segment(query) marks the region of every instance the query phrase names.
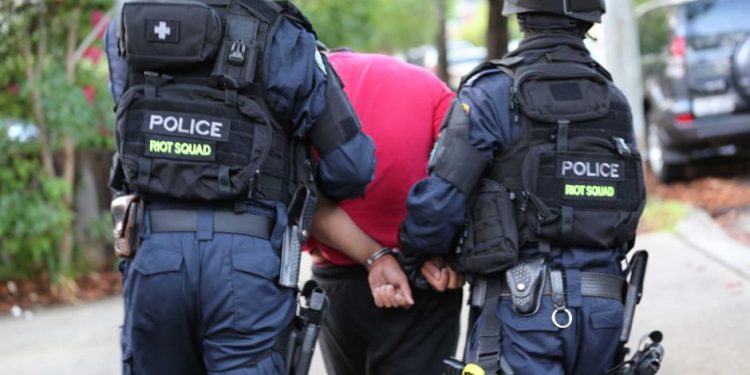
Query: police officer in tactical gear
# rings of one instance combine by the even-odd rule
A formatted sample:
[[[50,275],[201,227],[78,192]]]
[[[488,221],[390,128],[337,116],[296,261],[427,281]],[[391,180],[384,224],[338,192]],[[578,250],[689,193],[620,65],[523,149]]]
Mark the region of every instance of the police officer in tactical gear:
[[[525,37],[517,49],[501,59],[485,63],[465,78],[457,100],[442,129],[430,163],[430,176],[414,185],[407,202],[408,214],[400,233],[403,266],[415,285],[424,285],[417,268],[434,254],[446,254],[453,269],[465,273],[472,283],[473,330],[467,344],[466,361],[482,365],[485,369],[507,374],[602,374],[613,367],[623,320],[623,273],[621,262],[634,243],[636,227],[645,202],[645,194],[640,157],[635,144],[630,108],[623,94],[613,84],[610,74],[592,59],[582,40],[593,23],[600,21],[605,9],[604,0],[505,0],[504,15],[516,14]]]
[[[279,285],[281,242],[304,242],[314,208],[316,190],[333,200],[362,196],[374,172],[374,145],[360,130],[359,123],[333,70],[317,51],[315,33],[306,18],[287,1],[247,0],[214,0],[198,2],[131,1],[124,4],[120,19],[109,28],[107,48],[117,115],[116,138],[117,153],[111,185],[114,190],[135,195],[145,203],[142,218],[136,225],[141,244],[123,261],[125,316],[121,338],[124,374],[283,374],[286,331],[295,313],[295,291]],[[284,236],[293,227],[295,236]]]

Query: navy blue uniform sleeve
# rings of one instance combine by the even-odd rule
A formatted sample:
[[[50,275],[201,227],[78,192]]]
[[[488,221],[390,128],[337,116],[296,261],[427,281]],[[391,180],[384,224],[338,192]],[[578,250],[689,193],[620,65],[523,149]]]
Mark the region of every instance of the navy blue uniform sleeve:
[[[324,62],[319,53],[314,35],[304,30],[288,20],[283,20],[274,37],[267,64],[268,70],[266,86],[268,95],[268,103],[277,114],[291,116],[286,119],[292,122],[296,136],[303,137],[327,108],[326,97],[326,87],[331,82],[326,75]],[[375,152],[373,141],[361,131],[345,143],[323,156],[319,162],[317,175],[318,185],[321,191],[333,200],[339,200],[363,196],[367,185],[373,180],[375,167]],[[356,118],[356,114],[352,111],[350,115]]]
[[[372,139],[363,132],[360,132],[350,140],[328,154],[319,161],[318,170],[318,187],[322,192],[335,201],[360,197],[364,195],[367,186],[374,178],[376,160],[375,155],[375,147]]]
[[[125,59],[119,55],[118,48],[118,39],[119,17],[115,15],[109,24],[105,37],[105,49],[109,65],[110,89],[114,102],[117,103],[122,95],[127,81],[127,65]]]
[[[432,174],[413,186],[407,199],[407,215],[404,225],[404,233],[411,246],[423,251],[434,253],[445,253],[449,251],[458,232],[464,224],[467,198],[458,188],[438,176]],[[514,139],[520,131],[512,121],[509,107],[511,78],[496,71],[490,71],[475,79],[475,83],[465,86],[461,91],[458,98],[464,110],[468,112],[470,124],[469,141],[482,155],[482,159],[473,162],[485,163],[491,159],[496,149]]]
[[[285,120],[290,121],[297,136],[303,136],[326,107],[325,92],[327,80],[326,75],[322,68],[316,61],[317,48],[315,36],[287,19],[282,19],[273,39],[267,55],[265,81],[268,104],[274,112]]]

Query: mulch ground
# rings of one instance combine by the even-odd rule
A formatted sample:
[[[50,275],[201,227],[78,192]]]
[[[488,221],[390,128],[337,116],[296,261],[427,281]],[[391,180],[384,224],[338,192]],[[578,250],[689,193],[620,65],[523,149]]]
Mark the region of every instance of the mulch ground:
[[[705,210],[737,240],[750,245],[750,228],[746,225],[737,225],[740,220],[750,217],[750,161],[744,160],[709,160],[702,163],[696,164],[691,171],[693,179],[687,181],[669,184],[661,184],[652,175],[648,174],[646,179],[650,197],[656,196],[662,199],[682,201],[688,203]]]
[[[88,275],[75,280],[75,289],[72,293],[75,297],[73,301],[65,301],[52,291],[49,280],[43,277],[35,280],[0,281],[0,312],[5,313],[10,312],[13,307],[17,306],[24,310],[32,309],[38,307],[63,303],[92,301],[117,294],[121,291],[121,278],[119,272],[111,270],[103,270]]]

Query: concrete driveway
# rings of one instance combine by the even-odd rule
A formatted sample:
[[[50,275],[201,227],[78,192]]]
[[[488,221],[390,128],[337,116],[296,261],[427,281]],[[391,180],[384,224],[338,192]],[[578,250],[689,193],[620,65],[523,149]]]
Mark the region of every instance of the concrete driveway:
[[[666,356],[660,375],[750,374],[750,328],[746,319],[750,306],[750,249],[732,240],[702,211],[695,210],[682,222],[675,233],[658,233],[641,236],[636,247],[650,250],[650,261],[644,298],[639,308],[631,342],[637,341],[637,336],[659,328],[665,335]],[[54,374],[59,375],[96,375],[117,374],[119,370],[118,329],[122,316],[120,298],[77,306],[53,308],[35,311],[33,319],[0,317],[0,373],[16,375]],[[324,375],[325,371],[318,352],[311,374]]]

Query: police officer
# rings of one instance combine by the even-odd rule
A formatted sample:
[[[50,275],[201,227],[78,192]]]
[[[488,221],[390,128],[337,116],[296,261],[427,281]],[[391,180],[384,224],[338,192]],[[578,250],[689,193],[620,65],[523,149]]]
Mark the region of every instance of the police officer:
[[[314,199],[313,179],[319,191],[333,200],[362,196],[374,170],[374,145],[359,129],[359,122],[327,60],[317,52],[315,34],[306,18],[289,3],[260,0],[234,0],[221,2],[125,2],[119,22],[110,27],[107,40],[113,95],[117,103],[116,165],[111,184],[115,190],[138,194],[146,203],[140,234],[141,242],[134,256],[123,261],[125,316],[121,338],[124,374],[285,374],[283,342],[295,312],[295,292],[278,285],[282,235],[293,222],[302,228],[298,237],[303,242]],[[317,163],[311,162],[309,144],[317,150]]]
[[[467,274],[472,282],[472,304],[479,314],[467,344],[466,361],[478,363],[488,370],[519,374],[601,374],[613,366],[623,319],[621,262],[632,245],[645,198],[640,158],[635,146],[630,109],[623,94],[613,85],[609,74],[592,59],[582,40],[593,23],[599,22],[605,10],[604,0],[505,0],[503,14],[516,14],[525,37],[517,49],[502,59],[485,63],[466,77],[431,158],[430,176],[413,186],[407,202],[408,213],[400,234],[404,269],[416,285],[425,283],[419,276],[418,267],[433,254],[448,254],[453,269]]]

